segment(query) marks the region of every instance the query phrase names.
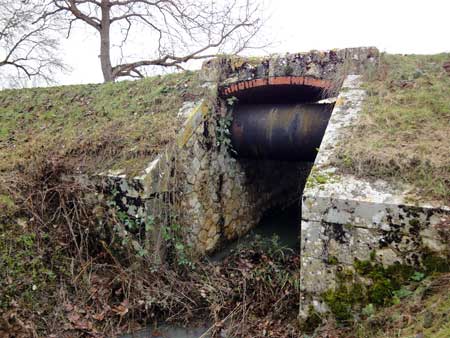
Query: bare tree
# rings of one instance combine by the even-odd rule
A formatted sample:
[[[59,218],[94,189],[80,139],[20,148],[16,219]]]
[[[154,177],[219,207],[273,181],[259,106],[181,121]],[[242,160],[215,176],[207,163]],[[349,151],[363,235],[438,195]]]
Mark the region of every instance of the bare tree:
[[[250,0],[227,0],[223,1],[211,0],[49,0],[47,12],[43,18],[63,13],[66,17],[69,36],[73,25],[77,20],[92,27],[99,33],[101,67],[105,82],[113,81],[123,76],[143,77],[146,66],[155,66],[178,67],[189,60],[202,59],[224,52],[237,53],[249,47],[249,42],[261,28],[260,9]],[[127,50],[127,42],[134,36],[146,36],[147,51],[138,58],[131,56]],[[112,47],[118,47],[117,64],[113,65],[112,58]]]
[[[55,24],[47,19],[40,20],[36,22],[42,15],[45,8],[42,3],[23,0],[0,0],[0,74],[4,77],[12,77],[18,81],[23,78],[43,80],[46,82],[53,82],[53,76],[55,72],[66,69],[58,55],[58,40],[55,34]]]

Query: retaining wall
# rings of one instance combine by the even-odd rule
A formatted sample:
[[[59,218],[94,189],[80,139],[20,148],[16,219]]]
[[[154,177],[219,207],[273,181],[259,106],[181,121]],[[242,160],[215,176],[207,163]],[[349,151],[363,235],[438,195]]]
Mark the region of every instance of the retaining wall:
[[[372,181],[341,173],[332,163],[338,151],[338,142],[345,142],[346,136],[352,130],[348,128],[361,112],[365,92],[361,87],[361,78],[356,75],[350,75],[345,81],[333,111],[315,162],[305,188],[302,201],[301,244],[301,287],[302,293],[301,316],[306,317],[311,303],[319,313],[327,310],[327,306],[322,301],[321,295],[326,291],[335,289],[337,285],[337,273],[344,270],[355,273],[354,278],[358,279],[354,266],[355,260],[363,261],[375,259],[385,266],[396,265],[407,265],[420,267],[425,256],[431,254],[439,256],[448,253],[450,246],[448,235],[450,224],[450,207],[425,203],[413,204],[407,201],[407,189],[395,188],[383,180]]]
[[[223,139],[224,120],[231,114],[232,109],[228,107],[226,98],[251,88],[269,86],[294,86],[315,88],[319,94],[340,85],[339,78],[348,69],[356,69],[377,61],[378,51],[374,48],[356,48],[322,52],[317,51],[260,58],[218,58],[205,63],[201,71],[203,84],[211,88],[211,97],[197,103],[191,102],[186,103],[180,114],[186,121],[176,140],[156,158],[152,160],[141,176],[132,179],[120,176],[108,177],[108,182],[113,184],[117,199],[122,207],[131,215],[146,220],[142,213],[159,214],[163,208],[169,208],[175,195],[180,205],[178,221],[188,232],[190,241],[199,253],[214,251],[222,242],[241,236],[258,223],[264,212],[274,205],[288,203],[300,199],[302,188],[310,169],[311,163],[289,163],[235,159]]]

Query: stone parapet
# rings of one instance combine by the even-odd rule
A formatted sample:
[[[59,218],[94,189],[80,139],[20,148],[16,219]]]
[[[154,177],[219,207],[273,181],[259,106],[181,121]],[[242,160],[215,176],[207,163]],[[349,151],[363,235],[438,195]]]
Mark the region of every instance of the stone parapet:
[[[201,72],[203,80],[218,83],[220,88],[228,87],[233,84],[251,80],[275,78],[273,77],[311,78],[333,80],[344,71],[347,72],[359,73],[368,63],[374,63],[378,61],[379,51],[374,47],[360,47],[322,51],[311,51],[303,53],[298,53],[276,54],[264,57],[247,57],[225,56],[206,61],[203,66]]]

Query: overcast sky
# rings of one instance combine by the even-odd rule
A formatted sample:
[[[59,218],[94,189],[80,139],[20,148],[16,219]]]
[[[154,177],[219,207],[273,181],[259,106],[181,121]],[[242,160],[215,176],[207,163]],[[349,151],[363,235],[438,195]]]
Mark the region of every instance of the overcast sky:
[[[272,42],[272,46],[264,51],[251,51],[255,54],[295,52],[307,51],[313,49],[326,49],[365,46],[376,46],[382,51],[393,53],[411,53],[428,54],[450,51],[450,0],[344,0],[264,0],[269,17],[263,35]],[[72,68],[72,72],[59,78],[59,83],[64,84],[102,82],[102,77],[98,60],[99,48],[96,32],[89,28],[77,27],[70,39],[63,43],[64,58]]]

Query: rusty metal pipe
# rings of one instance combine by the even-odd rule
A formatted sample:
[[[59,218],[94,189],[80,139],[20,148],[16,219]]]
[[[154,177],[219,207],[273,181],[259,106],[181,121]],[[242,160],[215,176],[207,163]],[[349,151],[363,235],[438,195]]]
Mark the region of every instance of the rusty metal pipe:
[[[245,158],[265,159],[295,161],[313,161],[317,153],[317,149],[320,145],[333,108],[333,104],[242,104],[236,106],[233,112],[233,120],[231,128],[231,137],[232,145],[238,157]]]

